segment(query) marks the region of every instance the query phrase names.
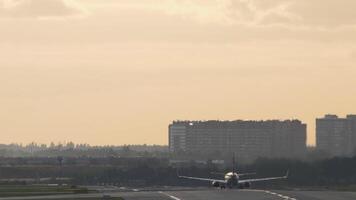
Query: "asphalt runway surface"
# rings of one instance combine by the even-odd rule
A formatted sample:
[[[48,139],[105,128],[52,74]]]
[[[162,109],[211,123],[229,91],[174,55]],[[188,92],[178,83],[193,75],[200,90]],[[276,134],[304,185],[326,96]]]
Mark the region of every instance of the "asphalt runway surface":
[[[356,192],[346,192],[324,191],[280,191],[258,190],[249,189],[245,190],[228,190],[230,189],[222,190],[211,188],[213,189],[205,189],[199,190],[191,189],[187,190],[163,191],[140,191],[138,188],[130,191],[114,191],[95,194],[65,195],[48,196],[26,197],[18,197],[0,198],[0,200],[31,200],[38,199],[36,200],[46,199],[50,200],[59,199],[83,199],[91,197],[101,197],[105,194],[114,197],[122,197],[126,200],[281,200],[285,199],[294,200],[356,200]]]

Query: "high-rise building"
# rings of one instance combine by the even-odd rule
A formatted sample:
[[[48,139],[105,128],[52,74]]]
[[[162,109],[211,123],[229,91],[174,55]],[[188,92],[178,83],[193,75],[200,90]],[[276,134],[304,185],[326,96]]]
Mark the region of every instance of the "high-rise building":
[[[354,154],[356,145],[356,115],[349,115],[345,118],[340,118],[336,115],[331,115],[329,114],[324,116],[324,118],[320,118],[316,119],[316,146],[318,150],[325,152],[332,156],[350,156]]]
[[[348,123],[348,128],[351,134],[352,145],[351,149],[352,147],[352,155],[356,155],[356,115],[347,115]]]
[[[280,121],[276,120],[262,121],[245,121],[240,120],[236,121],[175,121],[169,125],[169,146],[171,152],[182,151],[196,153],[223,153],[234,152],[241,160],[252,160],[259,157],[296,157],[304,155],[306,151],[306,125],[297,120],[292,120]]]
[[[169,151],[172,152],[186,151],[186,138],[187,128],[187,124],[183,123],[179,123],[177,122],[170,125],[169,126]]]

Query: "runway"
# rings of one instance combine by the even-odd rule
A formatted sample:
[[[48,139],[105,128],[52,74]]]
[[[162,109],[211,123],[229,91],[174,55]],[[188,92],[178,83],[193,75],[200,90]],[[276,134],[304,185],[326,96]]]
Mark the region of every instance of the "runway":
[[[218,200],[222,199],[227,200],[300,200],[352,200],[356,199],[356,192],[346,192],[324,191],[280,191],[258,190],[219,190],[213,189],[211,190],[192,190],[170,191],[137,191],[115,192],[105,193],[113,197],[122,197],[126,200]],[[38,199],[36,200],[45,199],[51,200],[60,199],[80,199],[92,197],[102,197],[104,193],[100,193],[98,194],[67,195],[50,196],[22,197],[0,198],[0,200],[31,200]]]

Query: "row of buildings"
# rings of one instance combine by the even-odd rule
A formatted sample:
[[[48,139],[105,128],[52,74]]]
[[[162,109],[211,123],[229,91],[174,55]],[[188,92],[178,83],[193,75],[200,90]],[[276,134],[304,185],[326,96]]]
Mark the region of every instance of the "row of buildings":
[[[307,125],[298,120],[288,120],[282,121],[278,120],[258,121],[248,121],[239,120],[235,121],[175,121],[169,125],[169,148],[170,152],[179,152],[208,154],[233,152],[242,160],[252,160],[259,157],[282,158],[294,158],[303,157],[307,151],[306,138],[307,140]],[[320,118],[316,120],[317,149],[333,156],[345,156],[352,155],[356,148],[356,115],[348,115],[347,118],[339,118],[335,115],[327,115],[323,118]]]

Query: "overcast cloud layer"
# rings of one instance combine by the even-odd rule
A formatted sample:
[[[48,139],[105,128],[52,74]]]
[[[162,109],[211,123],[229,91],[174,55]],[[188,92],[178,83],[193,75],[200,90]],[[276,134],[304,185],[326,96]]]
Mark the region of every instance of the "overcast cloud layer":
[[[128,8],[161,10],[171,14],[179,15],[183,17],[193,18],[201,22],[209,23],[216,22],[230,24],[263,25],[284,25],[308,27],[334,27],[355,25],[356,21],[356,15],[354,11],[356,8],[356,2],[352,0],[342,0],[338,1],[332,0],[152,0],[112,1],[97,2],[96,3],[110,6],[114,5]],[[84,3],[87,1],[77,0]],[[93,3],[93,0],[86,3]]]
[[[333,0],[136,0],[126,1],[108,0],[104,1],[92,0],[0,0],[0,13],[2,17],[43,17],[64,16],[76,14],[80,11],[74,5],[80,3],[83,7],[87,7],[91,5],[100,5],[110,7],[116,6],[128,9],[137,9],[162,11],[171,14],[178,15],[185,18],[191,18],[204,23],[209,23],[216,22],[225,24],[264,25],[280,25],[310,27],[318,27],[327,28],[345,26],[354,26],[356,23],[356,1],[352,0],[341,0],[337,1]]]

